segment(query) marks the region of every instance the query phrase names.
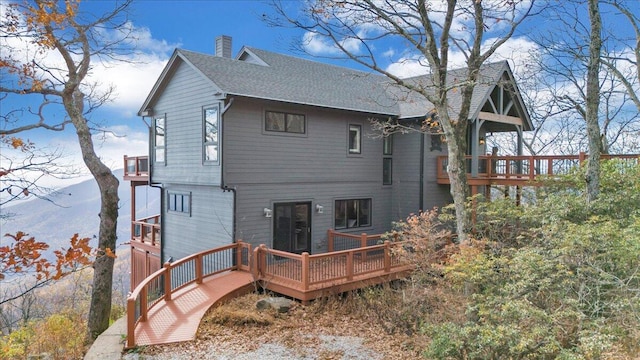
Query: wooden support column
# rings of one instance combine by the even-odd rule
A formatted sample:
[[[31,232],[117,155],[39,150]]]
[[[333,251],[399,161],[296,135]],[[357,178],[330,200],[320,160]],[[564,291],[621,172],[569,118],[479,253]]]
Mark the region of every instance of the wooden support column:
[[[309,254],[308,252],[304,252],[300,255],[302,255],[301,276],[302,286],[305,291],[309,289],[309,273],[310,267]]]
[[[164,279],[164,284],[165,290],[164,288],[165,293],[164,298],[165,301],[171,301],[172,292],[171,287],[171,265],[168,261],[164,265],[165,270]],[[146,300],[142,300],[141,303],[146,303]],[[146,299],[146,297],[142,297],[142,299]]]

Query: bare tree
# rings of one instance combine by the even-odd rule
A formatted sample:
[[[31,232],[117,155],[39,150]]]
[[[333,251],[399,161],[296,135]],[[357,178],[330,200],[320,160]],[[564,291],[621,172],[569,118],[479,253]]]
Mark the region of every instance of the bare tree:
[[[21,122],[0,130],[0,135],[16,134],[35,129],[63,130],[67,125],[75,130],[84,162],[100,188],[101,201],[98,251],[108,252],[116,248],[116,225],[118,213],[118,180],[101,160],[94,150],[90,113],[110,98],[111,90],[99,92],[96,84],[91,83],[89,77],[94,61],[118,58],[124,52],[130,52],[131,43],[127,42],[128,35],[125,16],[130,0],[115,3],[113,11],[97,16],[81,12],[77,1],[33,0],[8,5],[2,18],[1,35],[5,39],[16,39],[29,43],[31,51],[25,55],[18,49],[4,49],[0,54],[0,94],[7,96],[20,96],[41,97],[41,103],[54,101],[60,106],[64,116],[60,118],[45,112],[38,112],[35,121],[29,123]],[[112,292],[113,257],[101,256],[95,260],[91,303],[88,318],[88,341],[92,341],[108,327]],[[60,63],[46,62],[45,55],[53,54],[60,59]],[[118,36],[105,36],[105,30],[115,30]]]
[[[625,44],[627,48],[604,55],[601,60],[602,64],[618,78],[624,86],[628,95],[640,112],[640,17],[639,13],[640,7],[638,2],[614,0],[608,0],[603,2],[612,6],[626,18],[635,36],[628,38],[615,37],[617,42]]]
[[[76,171],[70,166],[59,163],[64,155],[60,149],[48,149],[40,147],[33,143],[14,136],[4,136],[0,140],[0,220],[6,220],[14,215],[6,210],[6,206],[14,201],[38,198],[56,204],[55,196],[61,194],[52,187],[41,185],[40,180],[47,176],[59,179],[67,179],[76,175]]]
[[[338,53],[357,63],[386,76],[402,88],[419,94],[433,104],[448,145],[448,172],[455,209],[457,233],[462,242],[466,241],[469,227],[469,212],[466,205],[468,191],[465,162],[468,119],[473,90],[479,79],[479,70],[489,57],[512,36],[520,24],[532,14],[534,1],[499,1],[495,2],[450,0],[439,2],[420,0],[414,1],[332,0],[321,0],[305,3],[301,17],[290,15],[283,2],[274,2],[277,16],[271,23],[281,25],[281,20],[307,32],[307,39],[319,39],[330,42]],[[431,75],[428,84],[409,81],[398,76],[383,67],[382,56],[373,50],[387,40],[396,40],[407,44],[402,58],[417,56],[420,62]],[[467,69],[454,79],[448,75],[453,65],[451,58],[454,51],[461,54]],[[453,92],[460,92],[461,103],[455,105],[455,112],[448,96]],[[486,39],[489,32],[492,39]],[[426,116],[431,109],[425,109]]]
[[[602,21],[599,6],[599,0],[588,0],[588,8],[590,28],[589,39],[589,54],[587,64],[586,95],[586,102],[585,119],[587,126],[587,132],[589,148],[587,167],[585,178],[587,193],[587,202],[592,202],[596,200],[599,194],[600,180],[600,160],[602,152],[602,145],[600,128],[598,118],[599,114],[600,96],[600,81],[599,77],[600,69],[600,59],[602,47]]]

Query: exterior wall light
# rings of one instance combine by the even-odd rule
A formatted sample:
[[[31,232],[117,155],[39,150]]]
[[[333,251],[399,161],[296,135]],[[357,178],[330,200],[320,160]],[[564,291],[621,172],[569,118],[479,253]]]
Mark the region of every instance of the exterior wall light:
[[[323,206],[318,204],[317,204],[315,208],[316,208],[316,212],[319,214],[323,214],[324,210]]]
[[[264,208],[263,211],[265,219],[266,218],[271,218],[272,216],[272,210],[268,208]]]

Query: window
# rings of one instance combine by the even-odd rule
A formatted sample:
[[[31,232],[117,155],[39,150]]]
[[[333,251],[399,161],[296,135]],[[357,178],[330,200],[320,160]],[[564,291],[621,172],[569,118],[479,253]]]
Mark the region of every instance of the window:
[[[353,199],[349,200],[335,200],[335,217],[334,228],[339,229],[365,227],[371,226],[371,199]]]
[[[392,155],[393,145],[393,139],[392,135],[388,135],[383,137],[383,155]]]
[[[270,111],[266,111],[265,120],[265,131],[282,132],[304,134],[305,132],[305,117],[304,115]]]
[[[383,185],[391,185],[392,183],[392,158],[383,158]]]
[[[204,130],[203,147],[204,162],[218,162],[219,158],[219,133],[218,131],[219,127],[218,108],[216,105],[215,107],[205,108],[203,112]]]
[[[154,121],[154,125],[153,129],[154,133],[154,161],[157,163],[165,163],[165,150],[166,146],[165,141],[165,118],[155,118]]]
[[[392,135],[388,135],[383,138],[383,185],[392,185],[392,156],[391,158],[393,147],[393,139]]]
[[[185,193],[167,192],[168,197],[167,206],[167,210],[172,212],[176,212],[190,214],[190,201],[191,197],[190,193]]]
[[[349,125],[348,150],[350,154],[361,154],[361,125]]]

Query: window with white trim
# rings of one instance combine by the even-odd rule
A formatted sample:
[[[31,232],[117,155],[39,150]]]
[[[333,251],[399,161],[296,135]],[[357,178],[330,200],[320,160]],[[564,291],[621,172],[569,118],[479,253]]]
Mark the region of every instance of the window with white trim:
[[[219,160],[219,106],[214,106],[212,107],[203,108],[203,158],[205,163],[217,163]]]
[[[363,199],[335,200],[334,223],[334,229],[343,229],[365,227],[371,226],[371,198],[367,198]]]
[[[155,163],[165,163],[166,159],[166,144],[165,139],[166,131],[165,124],[166,126],[165,117],[155,118],[153,122],[154,144],[153,143],[154,151],[153,158]]]
[[[362,129],[361,125],[349,124],[348,146],[348,150],[349,154],[361,154],[361,129]]]

